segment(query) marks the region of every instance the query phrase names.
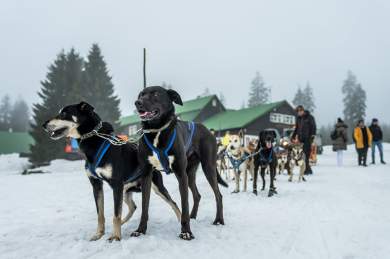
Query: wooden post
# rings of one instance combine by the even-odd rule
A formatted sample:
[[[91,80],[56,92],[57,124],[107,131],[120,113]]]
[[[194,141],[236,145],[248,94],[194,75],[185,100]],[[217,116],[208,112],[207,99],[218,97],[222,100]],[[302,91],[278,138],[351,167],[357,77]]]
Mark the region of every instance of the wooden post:
[[[143,51],[143,72],[144,86],[143,86],[145,90],[146,86],[146,48],[144,48]]]

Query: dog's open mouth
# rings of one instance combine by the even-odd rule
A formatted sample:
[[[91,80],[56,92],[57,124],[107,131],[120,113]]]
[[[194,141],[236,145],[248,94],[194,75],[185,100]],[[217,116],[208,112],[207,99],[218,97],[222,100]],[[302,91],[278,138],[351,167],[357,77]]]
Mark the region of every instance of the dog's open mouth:
[[[158,116],[159,113],[158,110],[151,111],[139,110],[138,112],[139,116],[142,121],[147,121],[152,119]]]
[[[48,131],[50,138],[54,139],[58,139],[64,136],[66,131],[67,131],[68,128],[67,127],[63,127],[58,129]]]

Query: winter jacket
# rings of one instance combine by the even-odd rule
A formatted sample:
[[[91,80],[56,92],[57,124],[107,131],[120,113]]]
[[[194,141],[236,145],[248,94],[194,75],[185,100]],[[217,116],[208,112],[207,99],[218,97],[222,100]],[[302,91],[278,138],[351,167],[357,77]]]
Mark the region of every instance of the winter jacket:
[[[313,136],[315,136],[316,132],[316,123],[314,118],[310,113],[309,111],[305,111],[304,115],[302,116],[297,116],[296,121],[295,130],[292,136],[292,139],[295,139],[297,136],[299,141],[303,143],[310,142],[313,140]]]
[[[354,138],[356,146],[357,149],[367,148],[371,146],[372,140],[372,135],[370,129],[367,127],[359,128],[361,127],[356,127],[354,130]],[[367,136],[365,139],[365,135],[367,135]]]
[[[369,128],[372,134],[372,140],[375,141],[381,141],[383,138],[383,134],[381,129],[379,125],[374,125],[372,124]]]
[[[336,137],[332,142],[333,147],[333,151],[345,150],[347,149],[347,145],[348,139],[347,130],[348,126],[345,123],[339,122],[337,123],[336,123],[334,131]]]

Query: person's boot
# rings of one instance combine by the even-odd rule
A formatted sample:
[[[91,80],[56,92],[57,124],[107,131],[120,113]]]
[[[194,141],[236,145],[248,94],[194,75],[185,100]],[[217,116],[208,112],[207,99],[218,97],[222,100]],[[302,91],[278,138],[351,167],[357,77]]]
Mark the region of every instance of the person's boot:
[[[371,163],[371,164],[375,164],[375,163],[374,159]]]
[[[381,160],[382,165],[383,164],[385,164],[387,163],[383,160]]]

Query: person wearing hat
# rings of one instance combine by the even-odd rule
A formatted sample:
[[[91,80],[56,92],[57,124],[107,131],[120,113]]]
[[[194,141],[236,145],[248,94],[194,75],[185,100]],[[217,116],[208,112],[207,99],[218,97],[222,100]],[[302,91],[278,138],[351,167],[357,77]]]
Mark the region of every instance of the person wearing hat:
[[[372,153],[372,164],[375,164],[375,150],[377,146],[379,151],[380,156],[380,160],[382,164],[386,164],[384,160],[383,153],[383,144],[382,146],[383,135],[381,127],[379,126],[378,119],[374,118],[369,128],[372,134],[372,145],[371,149]]]
[[[372,135],[370,129],[365,126],[364,121],[365,120],[359,120],[357,125],[354,130],[354,139],[358,156],[358,165],[361,166],[367,166],[367,156],[368,148],[371,146],[372,142]]]
[[[336,125],[335,123],[335,128],[331,134],[332,143],[332,147],[334,152],[337,152],[337,165],[342,167],[343,163],[343,150],[347,150],[348,136],[347,131],[348,127],[340,117],[339,119],[338,117]]]
[[[293,142],[297,140],[303,144],[303,150],[305,154],[306,158],[306,166],[305,175],[311,174],[313,173],[310,165],[309,161],[311,150],[311,145],[314,140],[316,133],[316,123],[314,118],[309,111],[306,111],[302,105],[298,105],[296,109],[297,115],[294,133],[292,135],[291,139]]]

